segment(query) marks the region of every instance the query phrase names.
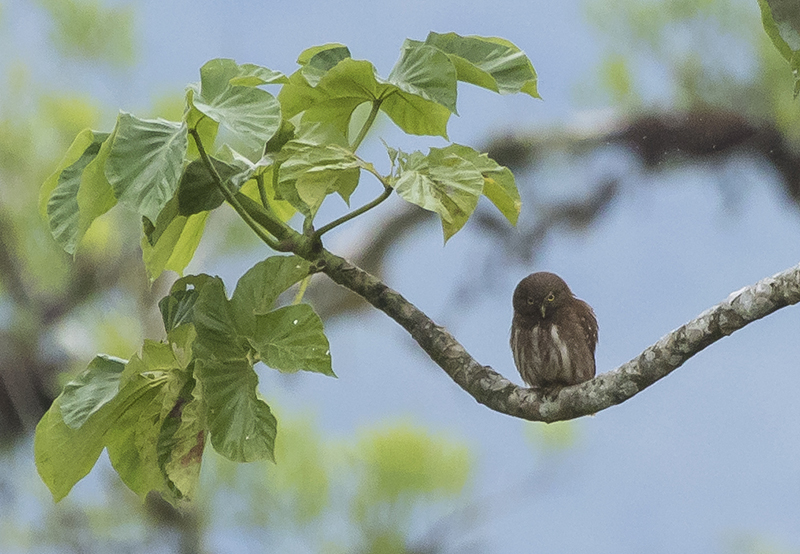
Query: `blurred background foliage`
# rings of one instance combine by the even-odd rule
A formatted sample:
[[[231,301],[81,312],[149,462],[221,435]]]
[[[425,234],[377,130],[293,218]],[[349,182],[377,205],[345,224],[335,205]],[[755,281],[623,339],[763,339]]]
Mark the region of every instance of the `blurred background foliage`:
[[[64,501],[55,506],[36,476],[31,454],[31,431],[65,380],[97,352],[128,358],[145,337],[160,337],[161,327],[156,303],[169,285],[166,278],[148,286],[137,241],[138,222],[123,210],[114,210],[94,224],[73,261],[57,247],[37,209],[39,187],[80,129],[108,129],[118,106],[104,106],[86,91],[67,91],[32,74],[20,46],[13,44],[8,8],[0,1],[0,45],[6,59],[0,79],[0,470],[0,549],[4,552],[169,552],[289,551],[299,543],[308,551],[390,553],[485,551],[462,537],[481,522],[481,505],[498,499],[477,499],[471,481],[475,464],[473,449],[465,440],[409,420],[379,423],[348,437],[322,437],[314,416],[284,416],[276,447],[277,465],[233,465],[208,453],[197,501],[178,512],[153,497],[142,506],[107,466],[99,468]],[[800,201],[797,171],[800,147],[800,111],[791,96],[792,78],[785,63],[766,38],[751,5],[733,0],[585,0],[583,16],[596,30],[597,64],[575,95],[585,107],[604,109],[604,116],[575,128],[564,126],[487,137],[485,144],[495,159],[515,170],[532,216],[517,232],[503,227],[489,211],[478,213],[476,226],[504,247],[511,263],[529,263],[549,233],[584,231],[621,190],[617,178],[598,178],[555,200],[526,189],[525,173],[533,166],[574,162],[604,148],[627,148],[640,172],[657,172],[688,164],[722,163],[732,153],[766,157],[780,175],[788,200]],[[34,29],[48,40],[44,48],[54,64],[84,64],[111,83],[136,63],[143,30],[137,28],[136,5],[91,0],[39,0],[34,3],[47,27]],[[377,274],[392,244],[426,220],[425,214],[408,208],[375,224],[374,234],[352,257]],[[581,437],[570,424],[525,427],[534,452],[557,457],[580,444]],[[223,214],[209,227],[207,252],[229,257],[255,244],[245,229]],[[328,317],[351,314],[362,305],[321,283],[311,293]],[[760,537],[744,535],[729,542],[727,551],[746,553],[789,552]],[[155,99],[143,115],[180,117],[182,94]]]

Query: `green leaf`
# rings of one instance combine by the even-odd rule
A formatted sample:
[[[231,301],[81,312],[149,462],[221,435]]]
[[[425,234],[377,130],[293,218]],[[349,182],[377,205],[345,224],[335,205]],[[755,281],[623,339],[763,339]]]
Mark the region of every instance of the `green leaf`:
[[[71,381],[65,386],[60,398],[61,413],[64,423],[69,427],[75,429],[80,428],[89,417],[113,399],[117,395],[121,375],[127,362],[123,360],[102,354],[95,357],[84,372]]]
[[[407,93],[442,105],[452,113],[457,113],[456,107],[457,91],[457,76],[456,69],[448,56],[436,48],[420,42],[407,39],[403,45],[400,59],[389,74],[388,81]]]
[[[408,201],[440,215],[444,232],[445,241],[462,228],[477,205],[478,198],[483,191],[484,177],[474,164],[446,149],[431,148],[428,157],[417,151],[409,155],[402,153],[398,155],[399,171],[394,187],[398,194]]]
[[[193,321],[193,309],[199,295],[199,291],[192,289],[185,290],[174,290],[168,295],[162,298],[158,304],[166,332],[169,332],[183,324],[191,324]]]
[[[438,101],[450,102],[445,83],[449,75],[455,88],[455,70],[446,55],[429,53],[435,70],[444,70],[443,60],[449,68],[444,79],[435,75],[425,67],[417,64],[419,58],[409,54],[399,62],[394,76],[396,83],[379,79],[372,63],[363,60],[343,59],[324,74],[315,87],[310,85],[300,71],[294,73],[278,95],[286,118],[291,118],[303,112],[303,123],[326,123],[334,126],[343,136],[347,137],[353,112],[363,102],[380,102],[381,109],[399,126],[408,133],[420,135],[438,135],[446,138],[446,126],[451,110]]]
[[[201,239],[209,212],[203,212],[186,217],[177,213],[178,200],[174,197],[164,208],[156,221],[156,225],[146,229],[141,241],[143,259],[149,277],[152,282],[165,270],[172,270],[180,275],[191,260]]]
[[[142,404],[146,404],[158,393],[156,389],[161,383],[154,379],[141,379],[136,387],[126,383],[113,399],[105,403],[87,417],[79,428],[68,427],[63,419],[61,407],[62,396],[58,397],[37,425],[34,446],[37,469],[42,479],[51,491],[55,501],[62,499],[80,479],[87,475],[97,460],[104,447],[127,428],[125,419]]]
[[[154,222],[161,210],[174,195],[182,172],[183,159],[187,149],[187,125],[166,121],[161,119],[155,120],[140,119],[122,111],[119,116],[113,143],[106,164],[105,173],[118,201]]]
[[[280,169],[280,178],[277,191],[278,196],[287,201],[304,214],[314,216],[327,195],[337,192],[347,203],[359,180],[361,163],[355,155],[346,148],[333,144],[320,145],[310,144],[295,140],[287,143],[281,151],[282,163]]]
[[[231,305],[236,323],[241,335],[252,336],[255,331],[256,314],[263,314],[272,310],[279,295],[296,283],[309,275],[310,263],[302,258],[293,256],[272,256],[256,264],[245,273],[239,280],[231,300]]]
[[[57,178],[57,186],[52,190],[47,203],[47,212],[51,232],[54,238],[68,253],[73,254],[82,235],[80,231],[80,214],[77,196],[84,170],[97,156],[104,141],[109,137],[109,133],[97,133],[90,131],[85,131],[80,134],[87,138],[91,134],[91,141],[77,160],[60,171]]]
[[[195,362],[195,374],[202,387],[202,394],[207,406],[207,424],[211,434],[211,441],[216,451],[232,461],[247,462],[265,459],[274,460],[274,443],[277,430],[277,422],[269,407],[257,394],[258,377],[247,359],[231,359],[221,360],[204,356]]]
[[[75,138],[54,172],[44,181],[40,190],[39,201],[39,207],[40,213],[43,218],[47,218],[48,210],[48,205],[51,195],[58,185],[61,175],[64,170],[77,162],[83,156],[85,152],[95,141],[94,132],[90,129],[84,129]]]
[[[231,80],[242,76],[242,69],[231,59],[216,59],[208,62],[201,69],[201,81],[199,93],[194,94],[191,100],[194,108],[220,124],[218,139],[254,160],[261,158],[266,142],[279,130],[281,123],[281,105],[269,92],[250,86],[231,85]],[[211,145],[203,144],[208,151]]]
[[[302,65],[301,72],[309,85],[316,86],[324,75],[331,69],[341,61],[351,57],[349,49],[346,46],[337,44],[331,44],[320,47],[316,47],[305,51],[298,59],[298,63]]]
[[[226,296],[224,284],[219,277],[205,276],[199,289],[199,295],[193,309],[193,322],[197,330],[198,342],[214,356],[220,359],[235,358],[242,358],[246,356],[247,350],[243,340],[239,336],[230,302]]]
[[[512,225],[516,225],[521,208],[521,201],[513,174],[509,169],[498,164],[484,153],[479,152],[467,146],[452,144],[442,150],[446,153],[453,153],[473,164],[482,175],[484,179],[483,193],[498,209]]]
[[[425,44],[435,47],[449,56],[457,71],[458,79],[502,94],[525,93],[535,98],[540,98],[537,91],[537,76],[529,59],[519,48],[506,40],[492,37],[469,36],[463,37],[455,33],[439,34],[431,31],[426,39]]]
[[[109,137],[103,142],[97,155],[86,167],[83,172],[80,186],[77,193],[77,201],[79,210],[78,233],[80,240],[89,228],[94,220],[113,208],[118,203],[113,190],[105,174],[105,166],[108,159],[116,132],[116,127]]]
[[[250,86],[250,87],[262,85],[275,84],[283,84],[289,81],[283,73],[253,64],[243,64],[238,67],[239,71],[237,77],[232,77],[229,81],[230,85]]]
[[[201,400],[193,396],[196,383],[193,379],[188,379],[162,425],[157,444],[158,465],[175,497],[180,499],[193,497],[197,486],[205,444],[205,410]]]
[[[776,48],[789,63],[794,79],[794,95],[795,99],[800,93],[800,13],[794,0],[757,0],[761,10],[763,27]]]
[[[202,160],[194,160],[185,168],[180,180],[177,193],[178,201],[178,214],[187,216],[206,211],[210,211],[220,206],[225,200],[213,177]],[[234,175],[240,172],[240,169],[221,160],[211,157],[211,162],[225,185],[229,185],[228,180]]]
[[[323,373],[331,376],[335,376],[332,370],[329,343],[324,333],[322,321],[309,304],[298,304],[277,309],[268,313],[256,316],[255,332],[251,342],[265,364],[275,369],[286,372],[294,372],[301,370]]]
[[[190,333],[169,335],[173,341],[177,336],[183,341],[179,344],[163,343],[146,340],[139,355],[133,357],[124,371],[119,397],[138,394],[142,389],[150,391],[126,409],[109,432],[107,448],[112,464],[128,487],[142,497],[152,491],[160,492],[165,499],[172,501],[182,498],[183,493],[172,484],[158,459],[166,454],[159,450],[159,438],[166,432],[174,431],[178,424],[170,419],[181,413],[174,406],[186,401],[181,396],[182,392],[194,385],[189,375],[182,367],[185,359],[179,360],[175,352],[190,349],[194,335]]]

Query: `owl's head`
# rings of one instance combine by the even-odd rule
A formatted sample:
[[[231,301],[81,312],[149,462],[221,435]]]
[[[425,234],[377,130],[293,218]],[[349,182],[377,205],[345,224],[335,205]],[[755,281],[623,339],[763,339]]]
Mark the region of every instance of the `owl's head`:
[[[547,272],[537,272],[526,277],[516,287],[513,297],[513,307],[515,313],[536,319],[546,319],[560,306],[572,300],[574,296],[565,281],[555,274]]]

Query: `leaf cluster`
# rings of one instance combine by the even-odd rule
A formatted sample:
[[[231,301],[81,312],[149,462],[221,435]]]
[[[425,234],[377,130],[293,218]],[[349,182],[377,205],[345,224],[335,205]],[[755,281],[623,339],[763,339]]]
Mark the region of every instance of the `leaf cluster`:
[[[521,50],[503,39],[430,33],[425,41],[406,40],[399,59],[387,78],[380,77],[370,61],[353,59],[348,48],[337,43],[313,47],[298,56],[299,67],[291,76],[257,65],[216,58],[200,68],[200,82],[187,86],[183,120],[143,119],[122,111],[112,132],[81,131],[41,190],[40,207],[58,244],[73,255],[93,221],[119,203],[141,215],[143,261],[152,280],[168,269],[181,274],[197,248],[210,212],[227,202],[270,248],[293,255],[269,257],[242,275],[230,299],[220,278],[202,275],[181,277],[160,304],[167,338],[161,342],[147,341],[130,362],[99,356],[60,396],[37,428],[36,449],[39,472],[58,499],[89,471],[104,447],[127,486],[142,495],[154,489],[172,501],[192,496],[207,435],[216,451],[237,462],[272,458],[278,423],[259,394],[253,365],[259,361],[282,372],[303,370],[333,375],[328,345],[320,319],[309,305],[300,303],[274,308],[279,294],[324,268],[322,235],[380,204],[393,193],[440,216],[446,241],[464,226],[483,194],[515,225],[521,206],[512,172],[472,148],[458,144],[408,154],[387,146],[392,170],[385,176],[355,153],[381,112],[408,134],[447,137],[447,122],[456,109],[458,81],[470,83],[502,94],[521,92],[538,98],[534,68]],[[384,189],[376,199],[318,227],[315,219],[326,197],[336,194],[348,204],[364,172],[373,176]],[[365,103],[371,110],[361,128],[350,136],[354,110]],[[67,449],[77,453],[64,469],[63,462]],[[277,97],[261,87],[281,86]],[[291,221],[302,218],[302,229],[294,229]]]

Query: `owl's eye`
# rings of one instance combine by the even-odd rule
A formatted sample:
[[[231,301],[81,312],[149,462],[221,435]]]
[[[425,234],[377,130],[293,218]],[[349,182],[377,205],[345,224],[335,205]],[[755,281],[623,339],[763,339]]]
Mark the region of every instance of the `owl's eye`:
[[[533,297],[528,297],[527,299],[527,303],[528,305],[532,305],[536,302],[535,301]]]
[[[546,298],[547,301],[550,302],[554,301],[555,297],[554,293],[551,292]]]

